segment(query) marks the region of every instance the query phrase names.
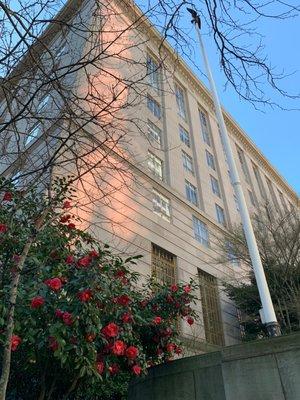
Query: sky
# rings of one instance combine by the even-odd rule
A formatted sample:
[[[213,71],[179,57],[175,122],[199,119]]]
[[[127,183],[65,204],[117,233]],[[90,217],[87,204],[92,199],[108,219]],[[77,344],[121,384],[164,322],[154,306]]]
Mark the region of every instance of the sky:
[[[242,128],[294,190],[300,195],[300,111],[290,111],[268,108],[257,111],[251,104],[241,100],[231,86],[224,90],[225,76],[220,70],[217,53],[212,38],[204,32],[203,38],[218,89],[221,102]],[[296,72],[281,83],[285,90],[294,93],[300,93],[300,16],[299,18],[278,21],[274,20],[267,20],[258,27],[261,33],[265,36],[264,41],[266,48],[266,52],[273,66],[278,67],[278,71],[284,70],[286,74]],[[281,106],[290,108],[291,102],[281,98]],[[203,65],[200,57],[196,57],[195,62],[202,70]],[[300,99],[292,106],[300,108]],[[208,82],[202,76],[198,77],[208,86]],[[195,33],[192,29],[188,34],[195,38]]]

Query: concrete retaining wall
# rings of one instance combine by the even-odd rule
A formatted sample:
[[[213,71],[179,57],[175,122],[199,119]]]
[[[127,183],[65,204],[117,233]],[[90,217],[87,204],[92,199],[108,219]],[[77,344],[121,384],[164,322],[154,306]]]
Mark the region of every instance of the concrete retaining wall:
[[[300,334],[293,335],[247,343],[235,346],[227,347],[220,351],[182,359],[149,369],[149,374],[144,378],[134,380],[130,387],[128,400],[300,400]]]

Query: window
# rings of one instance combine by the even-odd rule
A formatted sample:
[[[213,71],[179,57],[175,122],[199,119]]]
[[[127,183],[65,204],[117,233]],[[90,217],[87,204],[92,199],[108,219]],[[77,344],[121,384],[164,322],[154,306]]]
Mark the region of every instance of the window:
[[[223,208],[221,207],[217,204],[215,204],[216,211],[216,215],[218,223],[224,226],[226,226],[225,214]]]
[[[240,211],[238,200],[236,195],[234,193],[234,198],[236,209],[239,213]]]
[[[192,157],[191,157],[186,153],[183,150],[182,153],[182,157],[183,165],[184,169],[192,174],[194,174],[194,170]]]
[[[253,207],[254,206],[255,208],[256,204],[255,199],[253,194],[252,191],[248,190],[248,193],[250,201]]]
[[[274,204],[278,211],[279,205],[279,204],[277,200],[277,198],[275,194],[273,186],[271,181],[266,177],[266,180],[270,195],[271,198]]]
[[[15,188],[20,188],[22,185],[22,178],[21,180],[22,172],[20,171],[16,171],[12,177],[10,178]]]
[[[211,183],[212,192],[220,198],[221,198],[221,194],[218,180],[214,177],[210,175]]]
[[[195,205],[198,205],[198,199],[197,192],[197,188],[188,181],[186,180],[185,182],[186,196],[189,201]]]
[[[222,346],[224,343],[221,315],[217,281],[215,277],[201,270],[198,270],[199,281],[200,289],[200,294],[201,300],[204,325],[206,340],[209,343]]]
[[[158,66],[158,64],[149,54],[147,57],[147,74],[148,80],[150,84],[155,90],[159,91],[160,87],[159,64]]]
[[[176,256],[160,247],[152,243],[151,262],[152,270],[151,275],[154,280],[158,283],[165,284],[169,286],[176,283]]]
[[[228,174],[230,181],[231,185],[234,186],[233,184],[233,180],[232,175],[230,171],[231,170],[228,170]]]
[[[257,166],[254,163],[253,166],[253,170],[256,180],[261,196],[261,197],[265,199],[266,197],[266,195],[262,180],[261,179],[260,173]]]
[[[170,203],[169,199],[164,196],[155,190],[153,190],[153,209],[154,213],[158,215],[162,218],[170,222],[171,217],[170,208]]]
[[[227,157],[225,149],[225,145],[222,134],[221,133],[220,128],[218,132],[219,132],[219,134],[221,143],[224,155],[226,163],[228,163]]]
[[[196,240],[200,242],[202,244],[207,247],[209,247],[209,235],[207,225],[196,217],[194,215],[193,217],[193,227],[194,233]]]
[[[29,132],[25,140],[25,146],[29,145],[32,141],[40,135],[41,129],[41,125],[39,122],[38,124],[34,125]]]
[[[215,164],[214,157],[207,149],[206,151],[206,155],[207,165],[214,170],[215,170]]]
[[[179,132],[181,141],[187,146],[190,147],[190,139],[188,131],[181,126],[179,126]]]
[[[179,115],[185,120],[187,119],[186,107],[185,102],[185,96],[184,92],[182,88],[176,84],[175,85],[175,91],[176,99],[178,110]]]
[[[150,121],[148,120],[147,126],[148,128],[148,137],[150,141],[155,142],[161,147],[162,138],[161,131],[157,126]]]
[[[249,171],[248,170],[245,157],[243,150],[236,146],[239,159],[244,176],[247,183],[250,183]]]
[[[66,42],[64,40],[57,46],[56,51],[56,55],[55,55],[57,58],[61,56],[65,53],[66,47]]]
[[[287,209],[287,206],[284,198],[283,193],[278,190],[279,197],[283,208],[286,212]]]
[[[163,164],[162,160],[155,156],[153,153],[149,152],[148,153],[148,167],[151,172],[160,179],[163,180]]]
[[[148,109],[152,112],[153,115],[159,119],[161,118],[161,108],[158,102],[152,98],[152,97],[148,95],[147,98],[147,105]]]
[[[233,244],[229,242],[226,243],[227,257],[229,262],[235,267],[239,267],[240,265],[240,261],[237,257],[235,253]]]
[[[202,136],[205,143],[209,146],[211,146],[211,142],[209,130],[208,122],[206,114],[203,111],[199,110],[200,124],[201,124]]]
[[[40,112],[46,107],[50,99],[50,95],[48,94],[45,95],[41,98],[37,107],[37,111]]]

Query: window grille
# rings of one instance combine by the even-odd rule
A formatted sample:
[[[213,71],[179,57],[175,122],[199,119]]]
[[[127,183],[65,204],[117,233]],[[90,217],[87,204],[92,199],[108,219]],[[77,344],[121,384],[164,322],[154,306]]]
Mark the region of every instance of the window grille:
[[[164,284],[171,285],[176,283],[176,256],[160,247],[152,243],[151,263],[152,267],[152,278],[158,283]]]
[[[198,271],[202,308],[206,341],[209,343],[222,346],[224,344],[224,340],[222,324],[220,306],[217,279],[213,276],[199,269]]]

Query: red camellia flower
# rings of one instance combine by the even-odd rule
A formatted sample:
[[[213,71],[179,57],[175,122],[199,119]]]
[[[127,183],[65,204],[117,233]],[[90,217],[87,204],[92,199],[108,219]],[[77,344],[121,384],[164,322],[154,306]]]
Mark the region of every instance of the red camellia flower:
[[[81,267],[85,268],[89,266],[91,262],[91,258],[89,256],[85,256],[81,258],[77,261],[77,266],[80,267]]]
[[[138,349],[134,346],[130,346],[126,349],[125,354],[127,357],[127,358],[131,359],[135,359],[138,355],[139,353]]]
[[[11,351],[16,351],[19,345],[21,344],[22,340],[18,335],[13,334],[11,338]]]
[[[40,307],[44,304],[45,300],[42,296],[38,296],[34,297],[31,301],[31,308],[35,309]]]
[[[56,278],[52,278],[45,281],[45,284],[49,287],[54,291],[56,291],[60,290],[62,286],[62,282],[60,278],[54,277]]]
[[[123,306],[127,306],[131,301],[131,300],[125,293],[124,295],[118,296],[116,299],[116,303]]]
[[[170,353],[174,351],[176,347],[176,344],[172,343],[168,343],[166,347],[168,353],[169,351]]]
[[[119,332],[119,326],[112,322],[107,325],[102,329],[102,333],[108,338],[115,337],[117,336]]]
[[[76,228],[75,224],[73,223],[69,223],[67,226],[69,230],[72,230]]]
[[[56,310],[55,311],[55,316],[59,318],[62,318],[64,313],[62,310],[58,309]]]
[[[125,352],[126,347],[125,343],[121,340],[117,340],[113,345],[112,349],[112,353],[115,355],[121,356],[119,355],[124,355],[124,350]]]
[[[78,297],[81,302],[85,302],[89,301],[92,297],[92,291],[89,289],[85,289],[87,290],[84,290],[78,293]]]
[[[99,256],[99,253],[95,250],[94,249],[90,251],[89,254],[90,257],[94,258]]]
[[[157,316],[153,319],[153,323],[157,325],[160,324],[161,324],[162,320],[163,319],[159,316]]]
[[[96,363],[96,367],[97,371],[100,375],[104,372],[104,368],[105,366],[103,361],[99,361]]]
[[[170,288],[172,292],[177,292],[178,290],[178,286],[175,284],[171,285],[171,288]]]
[[[191,288],[190,285],[186,285],[186,287],[185,285],[183,289],[185,293],[190,293],[191,292]]]
[[[73,255],[68,255],[66,258],[65,262],[67,263],[65,264],[70,264],[74,263],[75,259]]]
[[[48,338],[49,342],[49,348],[53,351],[54,351],[58,350],[59,346],[59,345],[56,339],[54,338],[56,337],[51,336]]]
[[[175,351],[176,354],[178,355],[182,353],[182,349],[180,347],[176,346]]]
[[[168,327],[163,331],[162,332],[162,336],[166,336],[165,337],[171,336],[172,332],[173,332],[171,328],[169,327]]]
[[[64,201],[63,205],[63,209],[67,209],[71,208],[71,202],[67,200],[65,201]]]
[[[131,313],[125,312],[122,316],[121,318],[124,324],[125,323],[131,323],[133,321],[133,317]]]
[[[115,276],[119,278],[123,278],[125,275],[125,271],[119,270],[117,272],[116,270]]]
[[[112,365],[108,367],[108,369],[111,375],[114,375],[118,373],[120,368],[119,368],[118,364],[114,363]]]
[[[5,192],[4,196],[3,197],[3,201],[7,201],[8,202],[12,201],[12,199],[13,197],[11,192]]]
[[[3,233],[7,232],[8,229],[6,224],[0,223],[0,232]]]
[[[72,215],[67,214],[63,216],[61,216],[60,221],[62,223],[66,223],[70,220],[71,216]]]
[[[136,364],[136,366],[135,364],[132,368],[133,373],[138,376],[139,375],[141,374],[142,370],[141,366],[140,366]]]
[[[73,318],[72,314],[68,312],[64,312],[62,316],[62,319],[65,324],[69,326],[73,324]]]
[[[187,319],[187,323],[190,325],[193,325],[194,323],[194,319],[192,317],[188,317]]]
[[[85,336],[86,341],[91,343],[92,342],[95,340],[96,336],[95,334],[91,333],[87,333]]]

